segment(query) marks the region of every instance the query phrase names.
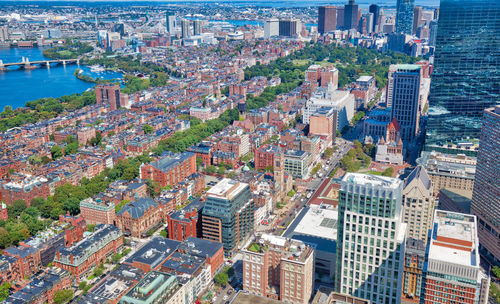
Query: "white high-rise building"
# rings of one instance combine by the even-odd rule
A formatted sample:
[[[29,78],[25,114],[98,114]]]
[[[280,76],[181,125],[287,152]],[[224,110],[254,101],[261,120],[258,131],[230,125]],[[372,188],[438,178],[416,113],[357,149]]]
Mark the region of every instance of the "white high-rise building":
[[[264,38],[268,39],[267,38],[279,36],[279,20],[274,18],[272,19],[266,20],[264,24]]]
[[[324,107],[327,108],[333,108],[337,113],[337,130],[341,130],[350,123],[354,115],[355,101],[354,95],[349,93],[348,91],[338,91],[331,81],[326,88],[322,87],[318,87],[308,101],[307,101],[303,116],[303,122],[308,124],[311,115],[312,115],[319,109]]]
[[[339,193],[336,277],[336,291],[369,300],[374,304],[397,304],[401,302],[406,224],[402,222],[402,190],[403,184],[401,180],[393,178],[353,173],[347,173],[342,180]]]

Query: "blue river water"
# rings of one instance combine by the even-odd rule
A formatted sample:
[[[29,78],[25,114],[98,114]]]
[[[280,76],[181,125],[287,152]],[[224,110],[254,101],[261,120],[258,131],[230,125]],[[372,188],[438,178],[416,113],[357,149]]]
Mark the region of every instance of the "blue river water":
[[[95,73],[91,72],[89,67],[84,66],[70,65],[65,66],[60,65],[49,68],[41,68],[30,70],[19,69],[3,72],[0,71],[0,111],[2,111],[7,104],[14,108],[23,107],[27,101],[35,100],[39,98],[50,97],[59,97],[65,95],[82,92],[94,86],[94,84],[85,82],[78,79],[74,76],[75,69],[79,68],[83,70],[85,75],[106,79],[121,78],[122,74],[110,71]],[[33,48],[0,48],[0,58],[4,63],[15,62],[20,62],[23,57],[27,57],[31,61],[46,59],[42,53],[43,49]]]

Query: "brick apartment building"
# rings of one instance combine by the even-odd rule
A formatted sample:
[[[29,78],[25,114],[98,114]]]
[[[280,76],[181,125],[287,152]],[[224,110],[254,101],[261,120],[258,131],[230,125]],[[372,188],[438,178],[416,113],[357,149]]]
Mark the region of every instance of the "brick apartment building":
[[[98,85],[95,87],[96,101],[97,105],[109,106],[112,111],[120,108],[121,107],[127,107],[129,102],[129,98],[127,94],[120,93],[120,87],[117,85],[104,84],[102,85]]]
[[[247,248],[242,251],[243,255],[243,289],[251,294],[272,298],[287,303],[299,303],[308,304],[313,291],[314,281],[314,249],[301,241],[288,239],[283,237],[271,235],[262,235],[256,242],[252,242]]]
[[[82,216],[76,217],[70,216],[68,211],[68,215],[59,215],[59,222],[69,224],[69,227],[66,228],[64,234],[65,246],[68,247],[75,243],[76,243],[83,239],[83,235],[87,230],[86,221]]]
[[[62,249],[57,251],[53,262],[53,266],[69,271],[76,279],[77,282],[90,270],[107,260],[109,256],[117,252],[123,244],[123,235],[120,229],[112,225],[97,225],[93,233],[89,236],[71,247]]]
[[[180,241],[182,241],[191,236],[193,237],[197,237],[201,236],[201,211],[203,207],[203,202],[198,200],[193,202],[181,210],[168,214],[167,218],[168,228],[168,238]]]
[[[114,224],[116,219],[115,212],[115,205],[109,202],[105,202],[98,198],[98,199],[87,198],[80,202],[80,209],[81,215],[85,220],[87,224],[95,225],[96,224]]]
[[[276,146],[268,145],[264,145],[256,150],[254,155],[255,169],[258,170],[264,170],[265,168],[274,166],[274,159],[276,154],[278,153],[282,153],[280,148]]]
[[[11,206],[15,200],[24,200],[27,204],[30,208],[31,200],[37,197],[42,197],[46,199],[50,194],[49,182],[46,178],[37,176],[38,177],[34,177],[30,176],[21,174],[13,174],[10,179],[3,182],[0,186],[0,200]]]
[[[181,182],[192,174],[196,172],[196,157],[194,153],[190,152],[184,152],[180,154],[171,154],[169,153],[157,160],[148,164],[142,164],[140,167],[140,179],[150,179],[158,183],[158,187],[174,186]]]

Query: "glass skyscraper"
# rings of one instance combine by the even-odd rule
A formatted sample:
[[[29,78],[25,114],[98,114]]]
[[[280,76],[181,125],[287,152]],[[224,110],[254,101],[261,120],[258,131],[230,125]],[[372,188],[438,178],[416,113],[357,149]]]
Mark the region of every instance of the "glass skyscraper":
[[[483,110],[500,103],[500,0],[487,1],[471,0],[441,0],[440,11],[437,32],[434,65],[429,102],[430,102],[426,144],[426,150],[439,150],[449,148],[455,148],[449,144],[472,143],[477,142],[481,128],[481,119],[483,115]]]
[[[412,35],[413,27],[414,0],[397,0],[396,24],[396,32],[405,34]]]

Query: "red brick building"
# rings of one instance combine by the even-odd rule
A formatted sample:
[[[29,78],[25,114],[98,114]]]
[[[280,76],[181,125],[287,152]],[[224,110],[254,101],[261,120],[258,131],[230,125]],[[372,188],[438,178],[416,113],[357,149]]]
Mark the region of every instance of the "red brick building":
[[[192,174],[196,172],[196,157],[194,153],[189,152],[185,152],[180,154],[170,155],[165,156],[149,164],[142,164],[140,167],[140,179],[149,179],[158,182],[159,187],[164,187],[169,185],[174,186],[181,182]]]
[[[168,228],[168,238],[180,241],[184,241],[187,237],[196,237],[201,236],[200,229],[201,231],[201,222],[199,222],[199,214],[203,206],[203,202],[199,201],[194,201],[194,202],[184,208],[184,209],[171,213],[167,216]]]
[[[38,177],[26,176],[28,175],[14,174],[11,178],[0,185],[0,200],[11,206],[15,200],[25,200],[29,208],[32,200],[37,197],[43,197],[45,200],[50,194],[49,182],[46,178],[37,176]]]
[[[69,211],[67,215],[59,215],[59,220],[61,223],[65,223],[69,224],[69,227],[65,229],[65,237],[64,235],[65,242],[65,246],[68,247],[75,243],[76,243],[83,239],[83,235],[85,231],[87,231],[86,223],[85,219],[81,215],[78,217],[69,216]]]
[[[105,84],[101,85],[97,85],[95,88],[96,100],[97,105],[109,106],[112,111],[117,109],[121,107],[125,107],[128,106],[129,96],[125,94],[120,93],[120,88],[118,85]]]
[[[95,225],[96,224],[115,224],[115,205],[109,202],[105,202],[100,199],[93,200],[92,198],[88,198],[80,201],[80,208],[81,216],[85,220],[87,224]]]
[[[6,221],[8,218],[8,216],[7,205],[1,202],[0,203],[0,220],[2,220]]]
[[[18,247],[12,246],[4,250],[3,249],[3,253],[8,256],[15,258],[15,260],[12,264],[12,267],[15,274],[12,276],[20,279],[31,276],[36,273],[40,270],[42,265],[41,260],[40,251],[32,247],[24,245],[21,243]]]
[[[152,199],[150,198],[139,198],[134,201],[124,206],[116,215],[116,226],[120,228],[124,233],[126,235],[130,235],[133,237],[144,237],[149,229],[155,228],[164,218],[164,214],[162,206]]]
[[[266,145],[264,145],[255,151],[254,157],[255,167],[256,170],[263,170],[267,167],[271,167],[274,166],[274,158],[277,152],[278,153],[282,153],[280,148],[276,146]]]
[[[123,235],[119,228],[112,225],[98,225],[92,234],[83,241],[79,242],[73,246],[68,248],[64,248],[57,251],[53,262],[53,266],[69,271],[76,279],[77,283],[79,283],[81,278],[89,271],[95,267],[106,261],[108,257],[115,253],[117,253],[123,244]]]

